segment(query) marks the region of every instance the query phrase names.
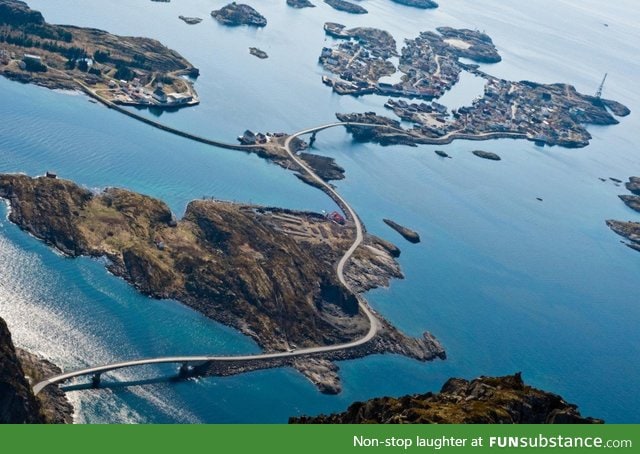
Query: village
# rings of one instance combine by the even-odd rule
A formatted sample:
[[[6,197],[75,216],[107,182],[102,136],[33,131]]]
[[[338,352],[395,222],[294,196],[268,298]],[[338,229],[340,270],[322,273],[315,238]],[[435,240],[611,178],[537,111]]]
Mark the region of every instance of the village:
[[[384,129],[360,131],[358,138],[382,143],[443,144],[460,137],[475,139],[504,137],[525,138],[540,144],[580,147],[587,146],[591,137],[584,124],[610,125],[618,122],[612,114],[619,116],[628,115],[629,110],[620,104],[600,97],[601,90],[594,96],[579,94],[573,86],[562,84],[539,84],[525,81],[514,82],[493,77],[480,69],[479,65],[461,60],[462,58],[480,63],[495,63],[502,60],[490,37],[479,31],[441,27],[435,32],[422,32],[414,39],[406,40],[399,57],[397,67],[391,61],[394,57],[394,49],[386,31],[371,29],[357,29],[345,30],[341,24],[326,23],[324,33],[340,41],[335,46],[322,48],[318,63],[334,76],[323,75],[322,81],[338,94],[357,96],[375,94],[391,97],[384,105],[401,119],[414,125],[403,134],[399,134],[400,124],[394,120],[372,114],[339,114],[341,121],[362,121],[389,124],[395,128],[395,133]],[[450,110],[436,101],[458,82],[463,71],[486,80],[484,92],[467,105]],[[417,98],[424,102],[410,102]]]
[[[458,30],[445,27],[439,28],[437,32],[422,32],[417,38],[405,41],[396,67],[390,59],[398,56],[395,46],[395,41],[389,33],[382,30],[367,28],[358,28],[346,30],[342,24],[326,23],[324,27],[326,35],[342,41],[332,47],[323,47],[318,61],[327,71],[339,77],[323,76],[323,83],[332,87],[337,94],[359,96],[369,94],[430,100],[438,98],[457,83],[461,72],[474,66],[460,62],[459,58],[463,57],[481,62],[500,62],[500,57],[490,38],[481,32],[470,30]]]

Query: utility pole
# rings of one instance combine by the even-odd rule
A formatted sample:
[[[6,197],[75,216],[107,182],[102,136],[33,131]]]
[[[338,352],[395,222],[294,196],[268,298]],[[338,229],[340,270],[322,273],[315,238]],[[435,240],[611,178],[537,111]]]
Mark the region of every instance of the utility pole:
[[[607,78],[608,74],[609,73],[605,73],[604,77],[596,93],[595,97],[599,99],[601,98],[605,82]]]

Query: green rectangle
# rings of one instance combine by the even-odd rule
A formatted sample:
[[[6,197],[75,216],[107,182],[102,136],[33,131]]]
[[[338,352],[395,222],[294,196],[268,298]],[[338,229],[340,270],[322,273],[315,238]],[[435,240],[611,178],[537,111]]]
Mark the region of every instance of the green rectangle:
[[[84,426],[0,426],[0,444],[3,452],[92,453],[134,452],[183,454],[188,452],[235,453],[320,453],[325,454],[357,452],[455,453],[508,452],[594,452],[602,449],[632,453],[640,448],[640,425],[634,425],[512,425],[508,426],[494,425],[319,425],[296,426],[276,425],[152,425],[141,426],[113,425],[88,425]],[[527,448],[523,446],[532,443],[548,447]]]

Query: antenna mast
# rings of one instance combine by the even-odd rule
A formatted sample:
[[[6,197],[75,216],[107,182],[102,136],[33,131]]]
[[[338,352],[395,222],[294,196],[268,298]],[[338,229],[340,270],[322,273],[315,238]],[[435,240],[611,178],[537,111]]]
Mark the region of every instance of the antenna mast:
[[[596,98],[600,99],[602,95],[603,90],[606,79],[607,79],[608,73],[605,73],[604,77],[596,93]]]

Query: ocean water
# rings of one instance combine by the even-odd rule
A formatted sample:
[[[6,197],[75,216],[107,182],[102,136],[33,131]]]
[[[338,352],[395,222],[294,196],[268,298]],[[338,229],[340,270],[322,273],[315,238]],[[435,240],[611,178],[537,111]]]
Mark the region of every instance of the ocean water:
[[[634,113],[613,127],[590,127],[593,143],[583,150],[540,147],[520,141],[456,142],[444,148],[454,159],[441,160],[428,145],[416,148],[354,144],[344,131],[334,130],[319,134],[315,152],[334,157],[346,170],[347,179],[336,184],[372,232],[398,243],[406,279],[369,293],[370,304],[401,329],[415,336],[428,329],[444,343],[449,359],[425,364],[390,355],[340,362],[344,393],[325,397],[296,372],[284,369],[251,373],[242,376],[184,381],[154,380],[176,374],[171,365],[122,371],[103,377],[115,385],[105,390],[70,390],[78,422],[285,422],[288,416],[341,410],[354,400],[438,389],[447,378],[523,372],[526,381],[578,404],[583,413],[615,422],[640,422],[640,340],[637,289],[640,255],[622,245],[604,223],[605,219],[639,219],[616,198],[627,191],[604,178],[640,175],[636,113],[640,108],[637,53],[640,13],[632,0],[606,5],[594,0],[478,1],[447,0],[436,11],[421,11],[383,0],[366,0],[367,16],[338,13],[320,1],[315,9],[293,10],[280,0],[253,2],[269,21],[265,29],[224,28],[208,16],[225,1],[190,0],[156,3],[145,0],[30,0],[49,21],[101,28],[120,34],[152,37],[175,49],[202,70],[196,86],[203,102],[197,107],[159,116],[164,123],[230,142],[245,129],[293,131],[332,120],[336,111],[383,111],[384,97],[338,97],[319,82],[323,70],[316,64],[320,48],[331,43],[321,28],[326,20],[350,26],[376,26],[392,31],[398,42],[441,25],[482,29],[492,37],[503,57],[503,63],[482,66],[490,74],[513,79],[573,83],[581,92],[594,93],[605,71],[609,73],[604,96],[624,102]],[[122,186],[164,199],[180,215],[189,200],[203,196],[312,210],[332,209],[331,201],[284,170],[252,155],[195,144],[153,129],[87,101],[85,97],[0,80],[0,171],[39,174],[51,169],[88,187]],[[17,344],[43,354],[66,369],[130,358],[158,355],[258,351],[254,342],[173,302],[146,299],[105,271],[99,260],[63,258],[7,222],[5,207],[0,210],[0,315],[8,321]],[[381,222],[386,216],[419,231],[424,241],[410,246]],[[448,96],[454,105],[470,101],[481,88],[457,86]],[[497,163],[476,158],[469,152],[478,148],[496,152],[504,159]],[[200,25],[188,26],[176,18],[179,14],[204,18]],[[251,45],[269,52],[265,61],[248,54]]]

